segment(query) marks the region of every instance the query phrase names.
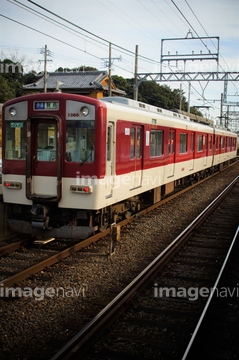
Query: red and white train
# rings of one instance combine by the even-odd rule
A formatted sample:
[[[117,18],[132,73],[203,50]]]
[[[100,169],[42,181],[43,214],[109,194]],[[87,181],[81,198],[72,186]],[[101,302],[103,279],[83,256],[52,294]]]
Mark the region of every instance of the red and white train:
[[[162,196],[173,191],[176,186],[188,181],[194,181],[231,162],[236,157],[237,135],[228,131],[211,126],[205,118],[205,124],[190,120],[188,116],[159,108],[126,98],[114,97],[98,99],[77,95],[62,93],[46,93],[24,96],[6,102],[3,107],[3,200],[7,204],[8,224],[12,230],[23,233],[60,238],[85,238],[97,230],[101,230],[121,217],[136,211],[145,203],[154,203],[160,200]]]

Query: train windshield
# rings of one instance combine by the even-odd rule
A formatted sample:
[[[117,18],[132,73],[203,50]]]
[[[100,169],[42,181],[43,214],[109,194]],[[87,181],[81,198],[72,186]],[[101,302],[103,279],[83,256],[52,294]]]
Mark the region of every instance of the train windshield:
[[[85,121],[81,120],[75,121],[68,120],[66,123],[66,161],[81,162],[94,162],[94,146],[95,132],[94,121]]]
[[[5,150],[5,158],[7,159],[18,160],[24,160],[26,156],[26,147],[25,130],[25,126],[26,126],[24,121],[6,121],[6,129]]]

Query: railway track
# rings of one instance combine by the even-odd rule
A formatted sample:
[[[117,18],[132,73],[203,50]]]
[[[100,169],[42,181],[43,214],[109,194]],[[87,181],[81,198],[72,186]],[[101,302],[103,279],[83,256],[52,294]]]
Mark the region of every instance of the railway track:
[[[91,244],[96,242],[110,234],[110,227],[103,232],[94,235],[83,241],[75,242],[72,246],[66,245],[61,241],[58,249],[55,251],[56,246],[54,242],[52,244],[42,248],[33,246],[31,245],[34,241],[34,237],[30,237],[16,241],[0,247],[0,280],[3,287],[8,287],[21,281],[49,267],[66,258],[76,252],[87,247]],[[164,199],[158,203],[148,207],[143,210],[120,222],[118,226],[122,227],[130,223],[137,217],[144,216],[160,206],[208,180],[208,177],[190,186],[180,190]],[[218,173],[213,174],[210,178],[217,176]],[[63,246],[63,250],[59,249]]]
[[[239,295],[238,288],[238,279],[239,271],[238,266],[239,244],[239,225],[234,236],[226,258],[219,273],[207,302],[184,354],[182,360],[196,360],[205,359],[216,360],[221,358],[228,359],[237,359],[239,356],[239,350],[237,338],[234,334],[238,334],[238,299]]]
[[[37,273],[48,267],[52,266],[61,260],[86,247],[92,243],[98,241],[101,237],[106,235],[108,231],[103,234],[98,234],[80,242],[78,242],[71,246],[66,246],[66,248],[58,251],[49,249],[37,248],[30,244],[28,248],[24,246],[30,241],[25,240],[12,243],[0,248],[0,268],[1,286],[8,287],[21,281],[26,279],[32,275]],[[7,274],[7,277],[2,277]],[[53,247],[54,250],[55,243]]]
[[[209,296],[226,255],[238,224],[239,188],[237,176],[232,183],[158,256],[119,294],[94,318],[63,347],[52,359],[78,358],[95,359],[110,359],[128,357],[135,359],[181,359],[189,342]],[[95,341],[101,337],[101,341]]]

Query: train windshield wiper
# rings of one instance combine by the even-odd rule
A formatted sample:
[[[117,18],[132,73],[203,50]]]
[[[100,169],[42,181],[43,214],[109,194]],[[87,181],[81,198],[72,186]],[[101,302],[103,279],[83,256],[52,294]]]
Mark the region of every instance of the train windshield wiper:
[[[90,159],[92,155],[93,149],[90,149],[90,151],[87,157],[79,164],[78,165],[79,167],[83,165],[86,161]]]

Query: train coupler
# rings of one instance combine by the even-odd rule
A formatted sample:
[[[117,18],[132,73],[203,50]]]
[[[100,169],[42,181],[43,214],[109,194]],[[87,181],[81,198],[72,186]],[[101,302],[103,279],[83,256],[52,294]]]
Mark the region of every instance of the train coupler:
[[[47,215],[49,210],[46,206],[39,204],[37,204],[32,206],[31,211],[32,218],[31,225],[33,228],[44,229],[49,229],[49,218]]]

